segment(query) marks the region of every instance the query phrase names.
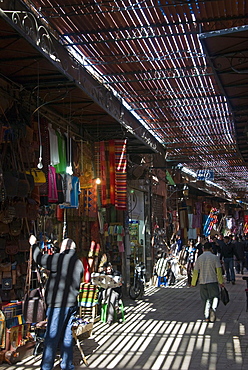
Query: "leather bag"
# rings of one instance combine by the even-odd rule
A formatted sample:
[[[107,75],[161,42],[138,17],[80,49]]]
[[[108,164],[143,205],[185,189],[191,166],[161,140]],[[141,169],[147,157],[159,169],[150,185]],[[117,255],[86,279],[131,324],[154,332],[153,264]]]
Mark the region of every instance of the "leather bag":
[[[14,255],[18,253],[19,249],[17,242],[14,241],[8,244],[7,242],[5,249],[6,254],[10,255]]]
[[[25,294],[22,306],[22,312],[26,323],[36,323],[44,320],[45,318],[45,307],[44,298],[43,296],[40,288],[37,288]]]
[[[46,316],[45,312],[46,312],[45,300],[43,295],[42,288],[41,278],[37,267],[36,269],[38,285],[39,285],[37,289],[30,290],[31,280],[31,276],[32,270],[31,272],[32,260],[32,248],[30,248],[30,255],[29,259],[26,280],[26,287],[23,301],[22,302],[22,313],[26,323],[36,323],[44,320]]]
[[[16,350],[9,350],[5,352],[5,362],[6,362],[11,365],[13,365],[21,361],[25,358],[30,356],[33,355],[34,349],[36,342],[34,341],[27,341],[26,343],[17,347]]]
[[[19,236],[23,227],[23,219],[21,218],[15,218],[9,225],[9,234],[12,236]]]

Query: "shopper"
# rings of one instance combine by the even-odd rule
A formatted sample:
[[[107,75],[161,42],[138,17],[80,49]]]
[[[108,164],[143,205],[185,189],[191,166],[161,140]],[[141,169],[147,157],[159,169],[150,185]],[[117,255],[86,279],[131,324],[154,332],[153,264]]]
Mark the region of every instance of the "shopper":
[[[187,247],[186,246],[187,260],[187,275],[188,287],[192,286],[191,285],[192,277],[193,269],[194,271],[195,262],[198,256],[198,251],[193,242],[193,240],[190,240]]]
[[[220,284],[220,288],[224,286],[221,265],[219,257],[213,254],[211,250],[212,246],[210,242],[204,243],[204,251],[202,255],[200,255],[196,261],[192,279],[192,286],[195,286],[199,276],[200,294],[201,298],[204,304],[204,314],[206,322],[214,322],[216,318],[216,310],[218,305],[219,299],[219,288],[218,283]]]
[[[212,247],[212,253],[218,256],[220,256],[221,252],[221,248],[218,242],[218,238],[217,240],[216,236],[214,236],[212,242],[211,241]]]
[[[234,239],[233,244],[238,256],[238,260],[235,261],[235,271],[239,274],[240,272],[243,276],[244,267],[245,263],[245,244],[241,237],[239,236],[235,236]]]
[[[224,240],[224,235],[223,234],[219,234],[217,238],[217,244],[219,245],[220,249],[221,250],[224,246],[225,245]]]
[[[238,261],[239,261],[239,257],[235,249],[235,246],[231,241],[229,236],[225,236],[224,239],[224,244],[221,250],[221,254],[220,258],[224,260],[224,263],[226,275],[226,279],[227,283],[230,283],[230,280],[234,286],[235,283],[235,279],[234,262],[234,255],[236,256],[237,260]]]
[[[195,248],[197,249],[197,253],[199,257],[203,252],[204,237],[203,237],[199,235],[197,237],[197,242],[195,244]]]
[[[156,273],[158,277],[158,287],[162,286],[166,286],[167,285],[166,280],[167,282],[166,274],[167,276],[167,267],[168,269],[167,262],[166,253],[164,252],[161,257],[157,260],[155,268]]]
[[[178,244],[177,250],[177,254],[179,254],[182,249],[182,240],[180,235],[177,235],[176,238],[177,246]]]
[[[119,286],[103,289],[101,289],[101,293],[99,299],[102,308],[103,310],[105,306],[106,312],[106,316],[107,322],[110,326],[112,324],[114,320],[115,314],[118,314],[120,306],[121,303],[122,305],[122,277],[120,272],[114,269],[111,263],[112,262],[105,262],[103,265],[103,269],[104,269],[102,273],[103,274],[107,275],[113,278],[113,281],[117,282]]]
[[[73,359],[73,346],[72,325],[77,308],[77,297],[79,290],[81,279],[83,275],[83,265],[76,255],[76,246],[73,240],[69,239],[62,240],[60,252],[52,255],[44,254],[41,252],[39,247],[36,243],[36,238],[32,235],[29,240],[30,243],[33,247],[33,258],[35,262],[49,271],[49,275],[45,289],[45,297],[47,308],[47,325],[44,343],[44,348],[41,365],[41,370],[52,370],[58,346],[60,345],[61,362],[60,366],[62,370],[74,370]]]

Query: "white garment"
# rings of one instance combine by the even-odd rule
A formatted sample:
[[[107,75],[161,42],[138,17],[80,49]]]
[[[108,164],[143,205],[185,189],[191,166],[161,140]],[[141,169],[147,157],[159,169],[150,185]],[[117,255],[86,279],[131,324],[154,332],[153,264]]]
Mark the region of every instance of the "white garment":
[[[54,129],[53,129],[51,124],[48,125],[49,137],[50,155],[50,165],[52,166],[57,165],[60,161],[59,157],[58,144],[58,139]]]
[[[65,198],[66,203],[71,203],[71,198],[72,182],[72,175],[66,174],[66,200]]]

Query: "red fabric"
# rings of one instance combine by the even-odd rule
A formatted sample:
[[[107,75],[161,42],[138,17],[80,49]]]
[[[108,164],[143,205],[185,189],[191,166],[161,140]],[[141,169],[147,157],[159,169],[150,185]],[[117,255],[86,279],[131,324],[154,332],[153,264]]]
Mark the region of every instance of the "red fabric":
[[[52,166],[48,166],[48,201],[51,203],[57,203],[58,201],[57,183],[56,180],[56,171],[54,167]]]
[[[88,263],[88,261],[86,257],[83,257],[83,261],[81,262],[83,262],[84,272],[84,276],[83,281],[86,283],[90,283],[91,280],[90,267]]]
[[[115,144],[114,140],[110,140],[109,143],[109,164],[110,182],[110,203],[113,205],[115,205]]]
[[[126,210],[127,196],[127,178],[126,169],[127,163],[126,148],[126,144],[127,140],[123,140],[115,140],[115,207],[120,210]]]
[[[101,198],[102,206],[106,206],[107,205],[106,186],[106,174],[107,170],[106,165],[105,148],[105,144],[104,141],[101,141],[100,144],[100,169],[101,187]]]

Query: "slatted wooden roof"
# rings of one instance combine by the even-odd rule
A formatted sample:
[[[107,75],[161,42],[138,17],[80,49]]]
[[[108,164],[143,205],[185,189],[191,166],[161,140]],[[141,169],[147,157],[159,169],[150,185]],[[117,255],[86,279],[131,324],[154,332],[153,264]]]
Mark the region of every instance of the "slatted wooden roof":
[[[146,126],[150,134],[166,147],[168,164],[173,165],[181,163],[193,170],[204,169],[214,169],[216,182],[238,197],[242,192],[242,199],[246,198],[248,185],[247,122],[247,100],[247,41],[248,3],[240,0],[235,1],[225,0],[192,1],[182,0],[150,0],[138,1],[130,0],[100,1],[64,0],[59,4],[54,0],[25,0],[28,5],[56,35],[62,44],[71,52],[81,53],[83,65],[94,73],[101,75],[101,83],[110,90],[115,91],[120,99],[129,105],[131,112],[138,116]],[[97,132],[93,119],[87,127],[88,132]],[[228,59],[235,60],[235,69],[222,62]],[[219,64],[220,56],[224,57]]]

